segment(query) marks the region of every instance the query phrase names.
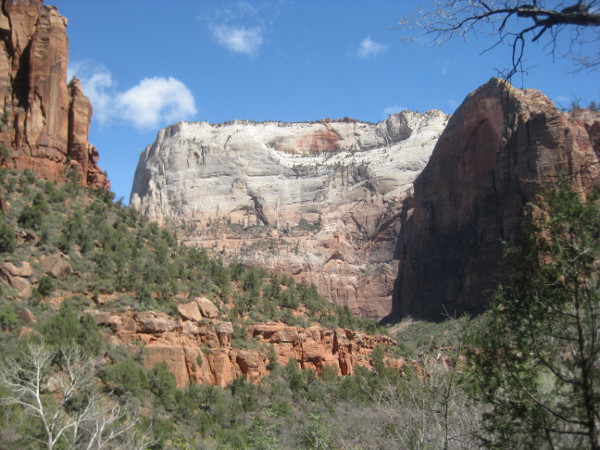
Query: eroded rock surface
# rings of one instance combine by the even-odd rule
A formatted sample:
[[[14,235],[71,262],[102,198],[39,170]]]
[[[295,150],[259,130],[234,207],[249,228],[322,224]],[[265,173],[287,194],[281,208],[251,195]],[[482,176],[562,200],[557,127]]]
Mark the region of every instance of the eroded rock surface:
[[[395,345],[391,338],[384,336],[374,336],[343,329],[327,329],[317,326],[307,328],[295,327],[280,323],[266,323],[250,325],[246,330],[250,349],[235,348],[232,344],[234,329],[231,322],[214,319],[197,320],[191,317],[186,304],[180,318],[173,318],[163,313],[148,312],[138,313],[131,311],[118,313],[87,311],[101,325],[108,327],[118,343],[137,348],[142,344],[144,362],[149,368],[160,362],[165,362],[175,377],[178,387],[184,387],[191,383],[202,383],[224,386],[243,374],[251,381],[256,381],[269,373],[269,362],[268,350],[271,345],[277,362],[285,366],[293,357],[301,368],[314,370],[320,373],[327,365],[342,375],[350,375],[359,366],[371,368],[374,364],[370,357],[373,350],[378,346],[386,347]],[[390,360],[389,364],[399,369],[402,365],[402,360]]]
[[[372,317],[382,317],[391,311],[391,295],[397,269],[394,253],[401,218],[407,207],[405,200],[410,193],[413,180],[426,164],[435,143],[447,121],[447,115],[437,110],[423,114],[405,111],[376,124],[358,122],[350,119],[309,123],[256,123],[240,121],[216,125],[205,123],[179,123],[162,130],[154,143],[142,153],[136,172],[130,203],[151,219],[175,227],[188,243],[204,247],[216,254],[289,274],[315,284],[323,296],[338,304],[347,305],[356,313]]]
[[[502,240],[515,244],[520,232],[520,224],[525,204],[534,200],[543,189],[565,177],[572,178],[576,189],[584,193],[600,175],[600,112],[578,111],[570,114],[559,111],[549,99],[536,90],[518,90],[497,79],[493,79],[467,97],[451,119],[438,142],[427,166],[415,181],[414,209],[410,210],[401,228],[399,247],[401,256],[394,296],[394,312],[396,316],[409,316],[439,320],[446,314],[481,311],[498,282],[506,278],[509,266],[504,258]]]
[[[3,0],[0,16],[0,142],[10,150],[8,156],[3,155],[0,164],[6,167],[29,170],[43,178],[55,181],[63,181],[67,172],[73,167],[77,170],[81,184],[95,188],[109,188],[109,182],[98,166],[98,151],[88,142],[89,128],[92,111],[91,105],[76,79],[67,86],[68,42],[66,31],[67,21],[53,6],[42,7],[43,0]]]

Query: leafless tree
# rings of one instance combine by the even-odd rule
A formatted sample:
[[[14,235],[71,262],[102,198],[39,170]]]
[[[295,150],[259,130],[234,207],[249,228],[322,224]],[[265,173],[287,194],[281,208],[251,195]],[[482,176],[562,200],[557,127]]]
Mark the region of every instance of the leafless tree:
[[[0,405],[18,405],[27,413],[41,422],[43,433],[43,444],[48,450],[65,444],[70,448],[97,449],[106,448],[118,441],[119,445],[127,443],[126,448],[147,448],[146,441],[138,439],[134,429],[138,418],[132,417],[118,405],[99,395],[93,387],[95,371],[94,361],[83,353],[78,347],[63,348],[58,355],[43,344],[28,344],[22,354],[5,359],[0,367],[0,385],[5,391],[4,397],[0,398]],[[77,398],[84,399],[82,406],[75,408],[69,407],[69,403]]]
[[[484,52],[504,43],[509,45],[512,50],[511,66],[503,75],[507,80],[522,69],[527,42],[546,43],[550,53],[555,54],[558,38],[564,34],[570,45],[569,56],[575,59],[576,66],[581,69],[595,67],[600,64],[600,0],[545,1],[541,0],[432,0],[423,2],[415,16],[403,18],[399,23],[401,29],[408,31],[407,40],[426,36],[431,37],[436,44],[457,37],[464,39],[482,34],[491,35],[496,41]],[[584,54],[584,47],[590,47],[593,54]]]

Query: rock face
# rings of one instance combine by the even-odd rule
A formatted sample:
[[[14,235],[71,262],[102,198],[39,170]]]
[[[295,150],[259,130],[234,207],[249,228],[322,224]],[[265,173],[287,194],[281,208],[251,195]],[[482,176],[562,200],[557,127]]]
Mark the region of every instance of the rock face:
[[[549,184],[567,176],[573,177],[576,188],[584,192],[599,175],[600,137],[600,114],[582,110],[571,114],[559,112],[550,100],[535,90],[518,90],[497,79],[492,80],[468,96],[449,122],[438,142],[427,166],[414,183],[414,208],[407,215],[402,226],[399,241],[400,258],[399,271],[394,294],[394,315],[441,320],[444,313],[479,312],[487,302],[488,294],[507,275],[508,265],[504,260],[501,241],[516,242],[525,204],[533,200]]]
[[[399,226],[413,180],[426,164],[435,143],[447,121],[447,116],[438,110],[422,114],[405,111],[377,124],[357,122],[351,119],[310,123],[255,123],[239,121],[217,125],[205,123],[179,123],[160,131],[156,141],[142,153],[135,175],[130,203],[152,220],[174,226],[188,243],[204,247],[216,254],[286,273],[315,284],[323,296],[338,304],[347,305],[356,313],[372,317],[382,317],[390,312],[392,291],[398,265],[393,260]]]
[[[98,152],[88,141],[89,127],[92,111],[90,101],[84,96],[79,82],[75,79],[67,86],[68,42],[66,31],[67,20],[59,14],[55,7],[47,6],[42,8],[43,0],[3,0],[0,16],[0,142],[9,149],[9,156],[2,156],[1,164],[6,167],[31,170],[41,177],[55,181],[64,181],[66,172],[72,167],[76,169],[82,184],[96,188],[109,188],[109,182],[97,165]]]
[[[293,357],[302,369],[311,369],[319,372],[327,366],[331,367],[341,375],[351,375],[357,366],[373,367],[370,354],[378,346],[393,346],[395,341],[385,336],[373,336],[342,329],[333,330],[316,326],[308,328],[294,327],[279,323],[264,323],[247,326],[247,339],[255,343],[252,349],[240,349],[232,347],[233,323],[214,319],[197,320],[189,315],[189,302],[180,311],[181,317],[176,319],[162,313],[148,312],[138,313],[131,311],[116,313],[88,311],[98,324],[109,327],[116,342],[138,348],[143,345],[144,362],[149,368],[160,362],[165,362],[175,377],[178,387],[184,387],[191,383],[200,383],[224,386],[243,374],[251,381],[256,381],[270,372],[268,366],[276,362],[285,366]],[[387,364],[400,368],[403,363],[399,360],[392,360]],[[274,351],[270,357],[265,353],[270,345]]]

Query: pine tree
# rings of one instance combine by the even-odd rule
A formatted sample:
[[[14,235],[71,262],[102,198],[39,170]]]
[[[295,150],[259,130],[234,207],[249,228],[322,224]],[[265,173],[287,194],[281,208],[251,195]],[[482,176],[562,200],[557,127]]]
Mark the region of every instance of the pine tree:
[[[498,289],[472,346],[473,376],[481,395],[492,407],[485,418],[488,445],[492,447],[521,448],[600,448],[600,256],[600,193],[598,189],[586,198],[563,186],[547,195],[545,201],[530,207],[524,240],[521,247],[509,251],[515,262],[513,282]]]

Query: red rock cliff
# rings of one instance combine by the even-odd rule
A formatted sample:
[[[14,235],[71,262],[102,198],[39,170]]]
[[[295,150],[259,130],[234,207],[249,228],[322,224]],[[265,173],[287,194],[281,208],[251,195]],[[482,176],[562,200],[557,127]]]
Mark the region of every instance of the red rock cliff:
[[[70,167],[74,167],[79,173],[82,184],[96,188],[109,187],[109,182],[97,165],[98,151],[88,142],[89,128],[92,112],[91,104],[82,91],[78,81],[74,80],[67,86],[68,42],[66,31],[67,20],[59,14],[55,7],[42,7],[43,0],[3,0],[0,18],[0,140],[10,151],[9,156],[2,161],[2,165],[11,168],[31,170],[40,176],[55,181],[61,181]]]
[[[503,259],[502,240],[515,243],[524,206],[549,183],[556,182],[560,176],[572,176],[577,188],[584,191],[599,174],[600,139],[600,114],[585,110],[570,114],[559,111],[550,100],[535,90],[518,90],[497,79],[493,79],[467,97],[451,119],[439,140],[426,167],[414,183],[414,208],[402,225],[399,240],[400,261],[393,302],[393,315],[417,317],[440,320],[444,313],[477,312],[482,310],[488,299],[488,294],[507,273],[507,264]]]

